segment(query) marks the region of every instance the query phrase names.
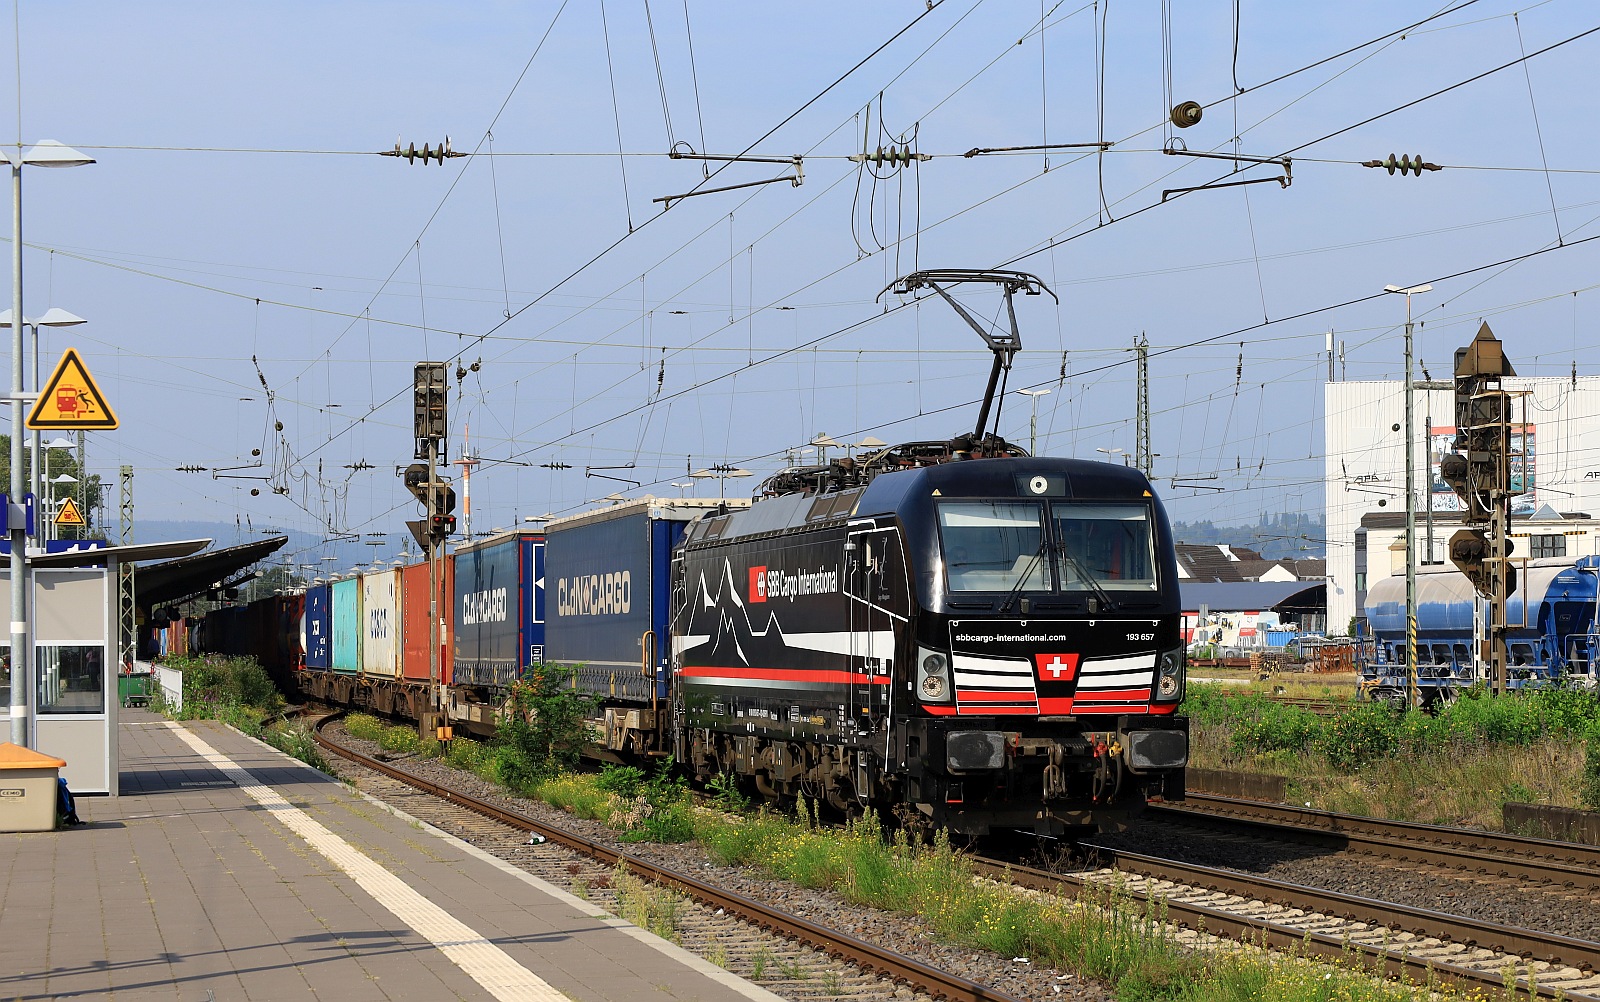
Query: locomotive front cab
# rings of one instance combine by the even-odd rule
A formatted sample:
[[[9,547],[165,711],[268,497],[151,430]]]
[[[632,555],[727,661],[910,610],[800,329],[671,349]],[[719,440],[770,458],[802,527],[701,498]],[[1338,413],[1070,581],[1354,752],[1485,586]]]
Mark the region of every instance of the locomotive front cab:
[[[1187,721],[1174,713],[1184,694],[1184,657],[1170,533],[1163,509],[1138,471],[1070,460],[994,459],[923,470],[921,489],[909,490],[900,511],[916,570],[918,616],[902,758],[909,786],[907,799],[935,823],[975,834],[992,827],[1015,827],[1055,833],[1074,828],[1119,829],[1153,796],[1181,797],[1188,754]]]

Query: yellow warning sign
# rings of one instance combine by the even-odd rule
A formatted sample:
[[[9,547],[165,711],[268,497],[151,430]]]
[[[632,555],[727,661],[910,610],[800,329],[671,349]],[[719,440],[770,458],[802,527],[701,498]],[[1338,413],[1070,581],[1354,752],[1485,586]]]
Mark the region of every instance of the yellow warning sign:
[[[68,347],[27,418],[26,425],[31,430],[89,429],[109,430],[119,428],[119,422],[75,349]]]
[[[73,525],[80,526],[84,525],[85,521],[79,509],[71,497],[63,499],[55,519],[56,525]]]

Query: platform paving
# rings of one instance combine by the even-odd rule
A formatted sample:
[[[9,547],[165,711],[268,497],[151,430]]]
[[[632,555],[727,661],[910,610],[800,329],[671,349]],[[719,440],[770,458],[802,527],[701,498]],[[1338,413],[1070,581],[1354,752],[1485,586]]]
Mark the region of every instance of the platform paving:
[[[777,997],[429,826],[418,823],[215,721],[175,725],[146,710],[122,713],[120,797],[78,799],[86,827],[49,833],[0,835],[0,999],[229,1000],[514,1000],[775,1002]]]

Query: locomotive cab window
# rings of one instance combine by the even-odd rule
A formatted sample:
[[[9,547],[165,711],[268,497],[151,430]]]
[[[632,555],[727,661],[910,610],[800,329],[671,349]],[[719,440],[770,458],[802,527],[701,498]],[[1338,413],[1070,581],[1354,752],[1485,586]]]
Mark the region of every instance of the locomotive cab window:
[[[961,502],[939,505],[939,525],[949,587],[953,591],[1009,591],[1020,586],[1020,590],[1043,591],[1049,588],[1041,506],[1034,503],[1000,502]]]
[[[1052,506],[1052,516],[1060,550],[1059,572],[1063,590],[1087,589],[1086,578],[1105,591],[1154,591],[1156,586],[1153,544],[1149,508],[1139,504],[1099,504],[1057,503]]]

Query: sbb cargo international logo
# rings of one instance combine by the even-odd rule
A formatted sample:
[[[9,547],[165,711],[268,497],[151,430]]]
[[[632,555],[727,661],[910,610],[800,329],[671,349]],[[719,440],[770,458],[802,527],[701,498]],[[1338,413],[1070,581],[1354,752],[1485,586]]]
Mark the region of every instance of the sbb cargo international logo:
[[[749,574],[749,600],[752,604],[766,602],[767,566],[750,567]]]

